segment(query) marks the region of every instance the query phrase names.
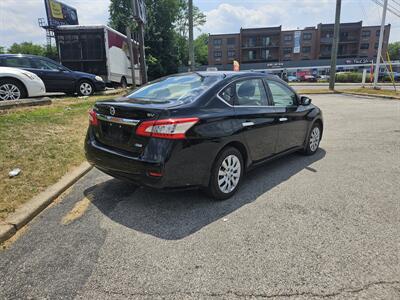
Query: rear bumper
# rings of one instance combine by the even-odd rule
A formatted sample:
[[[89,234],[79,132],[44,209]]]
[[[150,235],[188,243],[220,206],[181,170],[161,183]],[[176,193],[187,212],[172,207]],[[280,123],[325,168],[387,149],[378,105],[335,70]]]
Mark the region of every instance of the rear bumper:
[[[154,139],[153,143],[160,143],[160,145],[153,145],[152,148],[163,149],[163,153],[144,155],[141,157],[133,157],[119,151],[114,150],[101,144],[88,134],[85,143],[85,151],[87,160],[97,168],[105,173],[117,178],[131,181],[136,184],[141,186],[145,186],[157,189],[171,189],[196,187],[208,185],[211,166],[214,158],[209,151],[202,149],[204,145],[188,145],[188,141],[168,141],[160,139]],[[160,177],[149,175],[150,172],[162,173]],[[159,157],[155,160],[151,160],[143,157]],[[198,155],[203,153],[207,153],[207,155]]]

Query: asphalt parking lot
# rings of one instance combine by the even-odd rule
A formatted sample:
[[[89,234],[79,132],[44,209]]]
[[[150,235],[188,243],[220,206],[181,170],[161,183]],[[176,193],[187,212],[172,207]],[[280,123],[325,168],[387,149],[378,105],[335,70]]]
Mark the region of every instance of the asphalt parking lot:
[[[33,220],[15,242],[6,249],[0,251],[0,299],[72,299],[250,299],[254,298],[337,299],[400,299],[400,193],[399,189],[400,161],[400,101],[337,95],[314,95],[312,100],[324,110],[325,129],[320,151],[310,158],[295,154],[263,166],[249,173],[240,190],[232,199],[224,202],[213,202],[197,191],[166,193],[133,187],[94,170],[81,179],[67,194]]]

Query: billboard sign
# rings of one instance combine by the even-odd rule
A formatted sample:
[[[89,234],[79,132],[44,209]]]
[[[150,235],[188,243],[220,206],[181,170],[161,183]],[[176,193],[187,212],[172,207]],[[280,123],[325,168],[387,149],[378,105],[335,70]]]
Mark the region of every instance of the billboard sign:
[[[61,25],[78,25],[78,18],[76,9],[61,2],[54,0],[45,0],[46,13],[47,13],[48,26],[51,28],[55,28]]]
[[[294,44],[293,53],[300,53],[300,43],[301,31],[295,31],[294,34]]]

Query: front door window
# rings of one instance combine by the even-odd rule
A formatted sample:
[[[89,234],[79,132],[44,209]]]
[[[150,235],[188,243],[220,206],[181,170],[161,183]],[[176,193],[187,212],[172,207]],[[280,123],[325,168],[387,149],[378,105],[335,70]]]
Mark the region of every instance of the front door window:
[[[275,106],[280,107],[288,107],[295,106],[297,103],[296,98],[297,98],[295,93],[288,88],[286,87],[282,84],[278,82],[270,80],[271,81],[267,81],[268,83],[269,88],[271,92],[273,100]]]

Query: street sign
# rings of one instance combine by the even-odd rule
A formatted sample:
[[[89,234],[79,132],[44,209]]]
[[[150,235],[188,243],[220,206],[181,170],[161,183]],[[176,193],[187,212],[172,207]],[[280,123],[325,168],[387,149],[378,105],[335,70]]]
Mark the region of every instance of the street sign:
[[[139,23],[147,24],[147,13],[146,6],[144,0],[132,0],[133,6],[133,18]]]
[[[48,23],[48,27],[54,29],[58,26],[63,25],[78,25],[79,23],[76,9],[63,3],[59,1],[53,0],[44,0],[46,9]]]

